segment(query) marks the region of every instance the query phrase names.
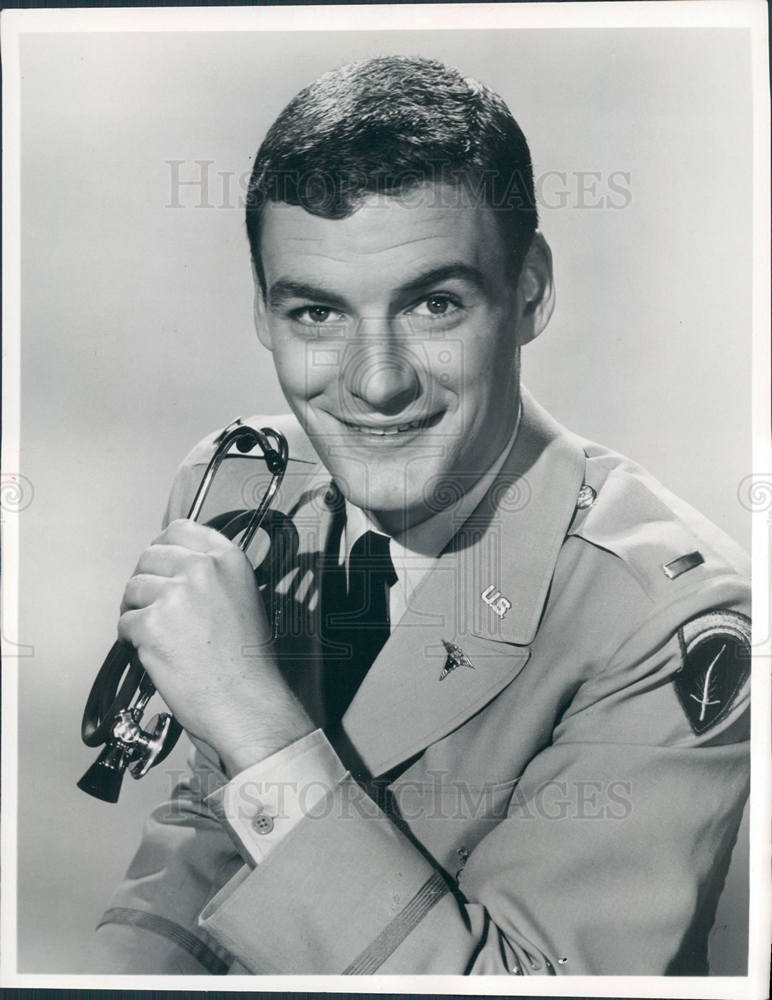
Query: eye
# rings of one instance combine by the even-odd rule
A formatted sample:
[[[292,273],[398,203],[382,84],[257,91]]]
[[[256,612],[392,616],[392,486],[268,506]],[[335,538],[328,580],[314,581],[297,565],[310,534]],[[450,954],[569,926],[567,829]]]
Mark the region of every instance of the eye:
[[[414,315],[428,317],[445,317],[454,312],[460,308],[460,304],[454,297],[447,294],[436,293],[426,297],[409,311]]]
[[[344,317],[341,313],[329,307],[317,305],[310,305],[293,311],[292,318],[301,323],[308,325],[328,325],[335,322],[342,322]]]

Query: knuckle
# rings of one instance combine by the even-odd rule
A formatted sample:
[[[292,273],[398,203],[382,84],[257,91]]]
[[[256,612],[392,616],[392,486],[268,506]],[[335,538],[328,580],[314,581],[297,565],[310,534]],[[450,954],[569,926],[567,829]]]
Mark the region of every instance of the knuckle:
[[[198,586],[205,586],[209,580],[212,574],[213,564],[213,560],[209,554],[197,552],[191,554],[187,561],[187,569],[186,576],[193,585]]]
[[[153,544],[157,544],[174,543],[183,540],[186,536],[187,530],[192,523],[188,520],[183,518],[177,518],[169,523],[163,531],[158,535]]]
[[[138,617],[138,626],[137,630],[143,640],[147,641],[161,631],[163,622],[163,613],[156,603],[144,609],[142,615]]]
[[[157,615],[158,609],[166,608],[174,604],[185,587],[185,580],[177,578],[169,578],[164,580],[157,590],[153,601],[147,606],[148,611],[154,610]]]
[[[231,543],[228,547],[221,552],[219,556],[219,561],[222,566],[229,568],[237,568],[242,567],[246,559],[245,555],[239,547]]]
[[[130,610],[121,614],[118,622],[117,633],[120,638],[131,643],[134,647],[139,647],[141,640],[138,617],[136,613]]]
[[[151,545],[142,552],[137,562],[135,570],[135,574],[141,573],[152,565],[156,549],[155,545]]]
[[[132,576],[127,583],[124,589],[123,599],[123,603],[130,605],[134,604],[137,598],[138,585],[136,576]]]

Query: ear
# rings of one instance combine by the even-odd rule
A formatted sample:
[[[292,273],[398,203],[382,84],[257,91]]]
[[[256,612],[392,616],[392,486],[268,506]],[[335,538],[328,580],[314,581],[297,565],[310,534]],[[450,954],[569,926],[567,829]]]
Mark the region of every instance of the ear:
[[[254,322],[258,337],[262,345],[269,350],[273,350],[272,339],[270,333],[269,325],[267,321],[265,296],[259,280],[257,274],[254,261],[251,263],[254,287],[253,310]]]
[[[555,300],[551,251],[542,234],[536,231],[522,266],[516,293],[518,310],[517,343],[520,348],[536,338],[548,324],[554,310]]]

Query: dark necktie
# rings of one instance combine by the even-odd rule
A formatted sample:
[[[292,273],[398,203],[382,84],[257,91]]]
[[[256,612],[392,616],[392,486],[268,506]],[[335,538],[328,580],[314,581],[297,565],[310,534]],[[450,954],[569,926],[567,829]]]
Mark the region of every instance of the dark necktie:
[[[333,567],[326,575],[322,601],[322,630],[324,645],[324,691],[326,712],[330,724],[340,719],[390,634],[389,589],[397,580],[389,552],[389,538],[384,535],[368,530],[354,543],[349,559],[347,588],[345,566]]]

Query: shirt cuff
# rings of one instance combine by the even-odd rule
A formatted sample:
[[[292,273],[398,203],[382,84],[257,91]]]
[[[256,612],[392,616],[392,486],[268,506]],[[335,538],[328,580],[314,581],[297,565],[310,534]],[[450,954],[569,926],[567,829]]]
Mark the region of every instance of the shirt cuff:
[[[230,781],[206,797],[205,803],[227,830],[247,863],[253,867],[265,859],[271,851],[348,773],[322,731],[318,729],[238,774]]]

